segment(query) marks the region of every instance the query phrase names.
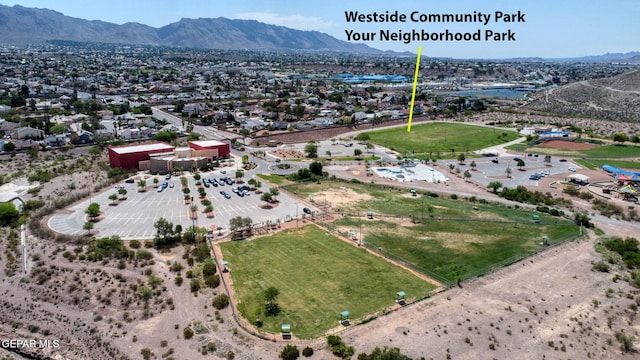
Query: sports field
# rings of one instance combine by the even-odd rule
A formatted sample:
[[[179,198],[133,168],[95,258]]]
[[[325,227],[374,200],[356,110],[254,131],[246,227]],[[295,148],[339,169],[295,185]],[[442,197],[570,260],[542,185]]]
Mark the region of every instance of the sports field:
[[[413,153],[417,157],[440,154],[440,158],[457,157],[459,153],[477,150],[492,146],[499,145],[517,139],[520,135],[515,132],[489,127],[447,122],[432,122],[413,126],[408,133],[406,127],[399,127],[369,132],[370,142],[389,148],[402,154]]]
[[[561,144],[559,147],[550,146],[546,143],[541,145],[535,145],[519,144],[509,147],[509,149],[522,152],[532,152],[550,155],[560,157],[574,158],[581,165],[593,170],[597,169],[604,165],[608,165],[615,166],[622,169],[640,169],[640,162],[637,161],[640,159],[640,146],[625,144],[609,144],[611,143],[600,144],[588,149],[577,149],[571,150],[561,145],[564,142],[556,142]],[[566,143],[572,144],[567,141]]]
[[[547,235],[549,245],[577,236],[579,228],[571,220],[539,214],[540,223],[533,222],[533,212],[506,207],[500,204],[475,202],[461,199],[454,200],[424,195],[413,197],[407,191],[364,184],[325,181],[320,184],[315,183],[288,185],[286,189],[302,197],[314,194],[315,199],[332,198],[339,202],[341,198],[353,198],[347,194],[359,194],[359,200],[332,203],[333,210],[343,214],[338,220],[326,225],[346,234],[352,229],[363,230],[364,245],[389,257],[407,264],[414,269],[442,282],[452,284],[459,280],[481,275],[496,267],[513,262],[543,249],[542,238]],[[373,212],[373,219],[366,218],[369,211]],[[337,192],[341,192],[340,196],[331,196]]]
[[[287,230],[273,235],[246,241],[227,242],[220,244],[224,259],[229,262],[235,295],[238,300],[238,309],[244,318],[255,324],[259,318],[263,323],[261,331],[278,333],[282,324],[290,324],[293,334],[298,337],[307,338],[321,336],[328,330],[337,326],[342,311],[349,311],[351,319],[362,319],[395,304],[395,296],[398,291],[404,291],[408,298],[421,298],[426,296],[436,287],[410,272],[364,250],[331,235],[312,224],[303,227]],[[272,286],[280,291],[276,301],[283,311],[277,316],[265,316],[264,290]]]

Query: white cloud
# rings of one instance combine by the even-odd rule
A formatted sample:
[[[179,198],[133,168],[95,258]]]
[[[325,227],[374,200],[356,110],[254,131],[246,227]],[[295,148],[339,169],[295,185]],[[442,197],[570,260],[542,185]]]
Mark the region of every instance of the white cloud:
[[[296,15],[284,15],[268,12],[246,12],[235,14],[235,18],[240,19],[255,20],[269,24],[278,25],[300,30],[314,30],[324,32],[329,32],[333,25],[331,21],[324,20],[320,17],[314,17],[295,14]]]

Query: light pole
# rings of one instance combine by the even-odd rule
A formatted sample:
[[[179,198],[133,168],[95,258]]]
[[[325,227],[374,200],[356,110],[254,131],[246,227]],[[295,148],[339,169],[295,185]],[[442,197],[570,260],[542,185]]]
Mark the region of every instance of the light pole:
[[[296,207],[296,227],[298,227],[298,202],[295,203]]]

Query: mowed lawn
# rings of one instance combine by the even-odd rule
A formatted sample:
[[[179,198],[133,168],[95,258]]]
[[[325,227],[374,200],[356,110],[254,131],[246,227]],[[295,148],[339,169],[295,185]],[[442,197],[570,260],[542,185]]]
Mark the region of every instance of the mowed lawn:
[[[521,136],[513,131],[509,131],[488,127],[456,123],[434,122],[430,123],[413,125],[409,133],[406,127],[399,127],[375,131],[367,132],[370,138],[370,142],[392,149],[400,153],[433,154],[441,153],[441,156],[457,156],[457,153],[477,150],[511,141]]]
[[[294,335],[307,338],[316,337],[337,325],[342,311],[349,311],[351,319],[363,318],[395,303],[395,296],[398,291],[404,291],[408,298],[426,296],[434,289],[433,285],[375,255],[326,233],[315,225],[309,225],[298,228],[287,230],[273,235],[246,241],[225,242],[220,244],[224,260],[228,261],[235,295],[238,300],[238,308],[243,317],[253,324],[258,318],[264,322],[261,330],[278,333],[282,324],[291,324]],[[272,286],[279,290],[277,302],[283,310],[277,317],[264,316],[264,300],[262,296],[264,290]]]
[[[321,198],[324,192],[348,189],[354,193],[371,195],[366,199],[340,205],[340,212],[345,215],[332,224],[340,231],[351,229],[362,229],[365,245],[382,252],[386,256],[402,261],[416,270],[443,282],[450,284],[485,273],[497,266],[506,264],[527,256],[544,248],[541,244],[543,236],[547,236],[549,245],[572,238],[578,234],[579,229],[571,220],[538,213],[541,222],[535,223],[532,219],[533,211],[512,208],[496,203],[472,202],[464,199],[452,200],[449,196],[433,197],[424,195],[415,197],[409,196],[408,191],[369,185],[330,181],[319,183],[295,184],[284,187],[301,197],[313,192],[316,198]],[[373,219],[366,219],[367,211],[374,211]]]
[[[602,144],[592,149],[578,150],[569,150],[547,147],[540,145],[517,144],[509,147],[509,149],[522,152],[532,152],[551,155],[561,157],[568,157],[573,158],[583,166],[592,169],[596,169],[604,165],[610,165],[625,169],[636,169],[640,168],[640,164],[636,160],[640,155],[640,146],[625,144]]]

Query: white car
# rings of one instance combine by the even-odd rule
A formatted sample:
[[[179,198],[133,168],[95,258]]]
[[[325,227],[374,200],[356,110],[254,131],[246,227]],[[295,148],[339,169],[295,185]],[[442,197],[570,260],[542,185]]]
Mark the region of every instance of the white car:
[[[568,170],[574,172],[577,170],[576,167],[569,167]]]

